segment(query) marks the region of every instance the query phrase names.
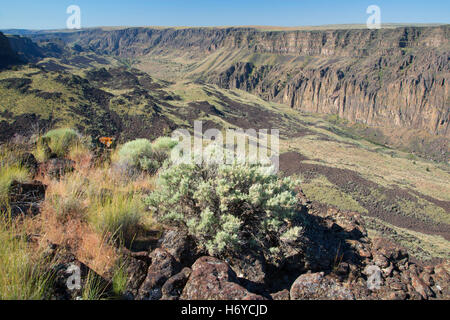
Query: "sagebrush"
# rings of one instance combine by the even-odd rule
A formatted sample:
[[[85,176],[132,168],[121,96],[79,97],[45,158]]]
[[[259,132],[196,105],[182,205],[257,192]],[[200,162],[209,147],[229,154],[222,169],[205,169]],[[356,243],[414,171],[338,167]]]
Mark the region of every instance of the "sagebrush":
[[[162,223],[172,225],[185,230],[195,239],[199,248],[214,256],[226,256],[246,249],[257,250],[263,253],[268,260],[277,261],[287,256],[293,245],[300,243],[302,236],[302,217],[300,213],[296,190],[298,182],[289,178],[280,178],[262,166],[241,164],[225,165],[214,163],[203,163],[199,164],[190,164],[166,165],[158,175],[158,187],[147,199],[148,205],[154,210],[156,218]]]

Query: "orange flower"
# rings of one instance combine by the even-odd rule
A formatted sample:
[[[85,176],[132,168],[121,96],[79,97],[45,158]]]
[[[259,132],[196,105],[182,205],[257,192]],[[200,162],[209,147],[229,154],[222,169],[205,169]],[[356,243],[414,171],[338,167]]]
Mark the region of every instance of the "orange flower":
[[[103,137],[99,138],[99,140],[100,142],[108,147],[110,147],[111,146],[113,142],[113,138],[107,137]]]

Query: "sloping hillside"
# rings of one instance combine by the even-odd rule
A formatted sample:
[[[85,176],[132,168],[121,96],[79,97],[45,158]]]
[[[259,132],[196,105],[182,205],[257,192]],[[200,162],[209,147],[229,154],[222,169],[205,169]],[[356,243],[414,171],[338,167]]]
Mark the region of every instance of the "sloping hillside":
[[[299,176],[303,182],[303,191],[317,209],[333,208],[362,214],[372,236],[383,235],[394,240],[409,249],[413,256],[422,261],[449,257],[450,224],[449,218],[450,192],[448,183],[450,179],[447,165],[434,163],[416,156],[367,141],[344,123],[333,117],[302,113],[285,105],[265,101],[258,97],[240,90],[228,90],[187,80],[171,82],[156,79],[141,71],[123,66],[123,61],[108,57],[84,52],[67,58],[46,58],[38,62],[37,66],[28,66],[0,73],[1,127],[1,140],[6,141],[17,135],[29,135],[57,127],[72,127],[98,141],[101,136],[115,137],[119,143],[142,137],[152,139],[170,132],[176,128],[192,129],[194,120],[203,120],[204,129],[253,128],[280,129],[281,141],[281,169],[285,174]]]

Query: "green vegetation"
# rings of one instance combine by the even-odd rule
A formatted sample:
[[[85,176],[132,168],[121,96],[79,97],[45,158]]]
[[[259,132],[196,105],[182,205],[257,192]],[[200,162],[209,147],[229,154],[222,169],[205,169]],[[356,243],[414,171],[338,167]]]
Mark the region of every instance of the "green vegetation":
[[[450,255],[450,248],[446,239],[438,235],[430,235],[406,229],[407,228],[399,228],[380,219],[371,217],[364,217],[364,220],[371,238],[380,237],[385,237],[405,247],[411,255],[423,261],[428,261],[434,258],[448,259]]]
[[[151,169],[153,152],[152,145],[150,141],[146,139],[138,139],[133,141],[128,142],[121,146],[117,153],[118,159],[119,164],[123,165],[131,169],[142,170],[142,171]]]
[[[125,293],[128,280],[128,275],[125,269],[125,264],[119,262],[117,265],[112,278],[112,289],[114,294],[118,297],[120,297]]]
[[[245,248],[256,250],[263,253],[268,260],[275,261],[285,258],[284,251],[289,243],[295,243],[301,239],[301,219],[297,210],[296,187],[299,183],[289,178],[282,179],[269,172],[265,167],[234,164],[230,165],[220,165],[210,162],[200,165],[190,164],[166,165],[159,175],[156,190],[148,197],[147,202],[154,211],[157,219],[161,222],[171,224],[188,231],[196,240],[199,247],[211,255],[226,256]]]
[[[126,168],[132,173],[140,172],[142,171],[150,173],[155,173],[169,156],[170,151],[178,142],[166,137],[161,137],[152,143],[146,139],[139,139],[125,143],[117,152],[117,163]]]
[[[126,243],[130,243],[136,235],[138,231],[138,227],[142,221],[144,209],[143,204],[139,197],[119,194],[115,194],[115,195],[96,203],[90,211],[89,220],[92,226],[100,233],[125,241]]]
[[[48,290],[51,284],[51,274],[44,271],[45,260],[27,242],[24,234],[15,227],[11,222],[1,218],[0,225],[0,300],[40,300],[48,297]],[[0,211],[2,217],[5,214]]]
[[[308,182],[302,183],[302,189],[307,197],[312,200],[316,201],[323,204],[326,204],[345,211],[352,211],[362,213],[367,213],[367,209],[361,206],[351,195],[341,192],[338,187],[329,182],[325,176],[321,176]]]
[[[55,154],[57,157],[62,158],[68,156],[72,148],[78,147],[83,144],[81,140],[81,136],[74,130],[69,128],[61,128],[50,131],[40,138],[37,144],[35,155],[38,160],[43,161],[47,160],[51,154]]]
[[[107,292],[108,286],[103,279],[93,272],[89,271],[83,287],[81,298],[83,300],[99,300],[103,299],[107,297]]]
[[[28,181],[31,179],[30,174],[27,169],[21,166],[20,165],[15,158],[15,154],[14,151],[4,147],[0,147],[0,207],[3,205],[8,205],[8,194],[10,186],[13,181],[17,181],[23,183]]]

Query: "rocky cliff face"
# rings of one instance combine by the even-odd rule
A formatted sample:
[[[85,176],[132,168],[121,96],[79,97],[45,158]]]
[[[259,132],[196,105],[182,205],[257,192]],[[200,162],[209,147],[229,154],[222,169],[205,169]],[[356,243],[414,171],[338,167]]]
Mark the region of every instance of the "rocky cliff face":
[[[13,65],[17,64],[21,62],[18,56],[12,49],[9,42],[7,37],[2,33],[0,31],[0,70],[10,66]]]
[[[448,37],[448,28],[436,30],[420,30],[415,29],[393,30],[380,35],[367,31],[340,33],[322,33],[321,39],[315,34],[310,33],[301,41],[297,36],[278,42],[272,40],[263,42],[263,51],[300,54],[302,65],[291,66],[280,64],[259,66],[249,62],[239,62],[231,66],[226,70],[212,77],[213,81],[225,88],[237,88],[254,92],[267,99],[290,105],[294,108],[310,112],[337,114],[341,117],[353,121],[373,125],[422,129],[438,135],[449,136],[450,99],[448,82],[450,77],[449,52],[441,49],[448,47],[448,41],[443,36]]]
[[[133,28],[107,31],[99,29],[68,33],[38,34],[30,35],[34,40],[58,39],[101,54],[110,54],[126,58],[154,57],[171,55],[183,58],[191,77],[215,83],[225,88],[239,88],[259,94],[266,99],[288,104],[297,109],[312,112],[335,114],[346,119],[371,125],[420,129],[436,135],[449,137],[450,107],[449,83],[450,75],[450,26],[434,27],[407,27],[377,30],[267,31],[245,28],[202,28],[168,29]],[[217,57],[221,58],[217,68]]]

